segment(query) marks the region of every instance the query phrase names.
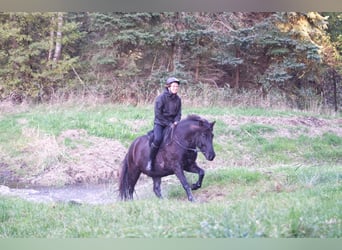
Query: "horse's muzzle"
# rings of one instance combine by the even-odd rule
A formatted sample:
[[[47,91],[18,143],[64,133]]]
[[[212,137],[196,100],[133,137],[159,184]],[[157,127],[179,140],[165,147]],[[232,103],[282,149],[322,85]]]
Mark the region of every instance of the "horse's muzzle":
[[[206,154],[205,156],[207,160],[212,161],[213,161],[216,155],[213,151],[212,153]]]

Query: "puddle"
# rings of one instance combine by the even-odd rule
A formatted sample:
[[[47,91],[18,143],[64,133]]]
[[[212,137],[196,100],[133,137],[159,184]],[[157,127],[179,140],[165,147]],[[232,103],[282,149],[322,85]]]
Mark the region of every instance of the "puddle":
[[[8,196],[21,198],[31,202],[50,203],[57,202],[75,204],[111,204],[119,201],[118,183],[114,181],[113,183],[97,184],[89,184],[69,185],[61,187],[25,187],[24,185],[18,186],[18,184],[12,183],[6,183],[6,186],[0,184],[0,196]],[[141,176],[135,187],[134,200],[147,199],[154,197],[153,189],[153,183],[152,178],[145,176]],[[175,176],[169,176],[162,179],[162,192],[164,197],[167,197],[169,186],[173,183],[179,183]]]
[[[108,204],[117,202],[118,198],[118,194],[116,185],[112,184],[102,184],[92,185],[86,184],[88,185],[78,185],[66,186],[58,188],[50,187],[24,188],[10,188],[6,186],[0,186],[0,195],[19,197],[26,200],[34,202],[41,202],[45,203],[58,202],[76,204]]]

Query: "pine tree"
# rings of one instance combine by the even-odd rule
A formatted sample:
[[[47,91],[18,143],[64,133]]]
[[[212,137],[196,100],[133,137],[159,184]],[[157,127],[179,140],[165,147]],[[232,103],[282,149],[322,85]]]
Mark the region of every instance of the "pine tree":
[[[20,102],[24,99],[30,99],[34,101],[42,101],[50,98],[57,91],[65,87],[74,76],[72,69],[77,61],[77,57],[70,56],[67,49],[63,50],[63,46],[71,48],[82,34],[77,31],[77,25],[69,22],[63,23],[63,13],[0,13],[1,24],[0,29],[1,36],[0,45],[1,49],[0,60],[0,80],[2,84],[0,89],[1,99],[9,98],[16,102]],[[59,20],[57,24],[52,20]]]

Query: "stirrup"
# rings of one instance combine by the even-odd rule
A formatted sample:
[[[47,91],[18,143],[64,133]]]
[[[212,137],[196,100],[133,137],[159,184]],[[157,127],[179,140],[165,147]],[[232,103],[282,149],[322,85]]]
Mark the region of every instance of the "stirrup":
[[[153,161],[149,160],[147,165],[146,168],[147,171],[152,171],[152,162]]]

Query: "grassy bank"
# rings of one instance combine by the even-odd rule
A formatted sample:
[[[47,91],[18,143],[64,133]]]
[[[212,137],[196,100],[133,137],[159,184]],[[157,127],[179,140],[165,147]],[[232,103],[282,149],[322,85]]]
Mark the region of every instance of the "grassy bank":
[[[80,237],[324,237],[341,237],[342,213],[341,207],[342,153],[342,117],[334,115],[324,115],[287,110],[273,110],[246,108],[194,108],[184,106],[183,116],[194,113],[216,122],[214,144],[217,156],[213,162],[206,161],[203,156],[199,156],[198,162],[206,171],[203,187],[194,193],[197,203],[191,204],[186,201],[184,191],[174,176],[162,186],[165,200],[157,200],[150,189],[151,195],[131,202],[118,202],[111,205],[77,205],[60,203],[38,204],[0,195],[0,237],[47,237],[51,238]],[[80,179],[82,172],[117,171],[126,149],[134,138],[145,133],[152,128],[153,106],[142,106],[74,104],[13,108],[0,112],[0,185],[12,181],[32,183],[50,177],[45,184],[62,185],[77,179],[81,181],[110,181],[116,186],[117,174],[103,175],[99,172]],[[188,180],[195,181],[196,177],[187,173]],[[78,169],[79,166],[88,164],[88,168]],[[54,176],[60,177],[56,182]]]
[[[184,195],[178,185],[172,185],[169,197],[163,201],[153,198],[128,202],[119,202],[112,205],[93,206],[89,205],[53,204],[35,204],[11,198],[0,198],[0,237],[40,237],[57,238],[80,237],[252,237],[341,237],[342,210],[341,195],[341,167],[333,166],[323,168],[311,167],[295,170],[288,168],[280,169],[270,173],[263,173],[244,170],[219,170],[208,173],[203,189],[194,193],[198,200],[206,201],[191,204],[184,199]]]

